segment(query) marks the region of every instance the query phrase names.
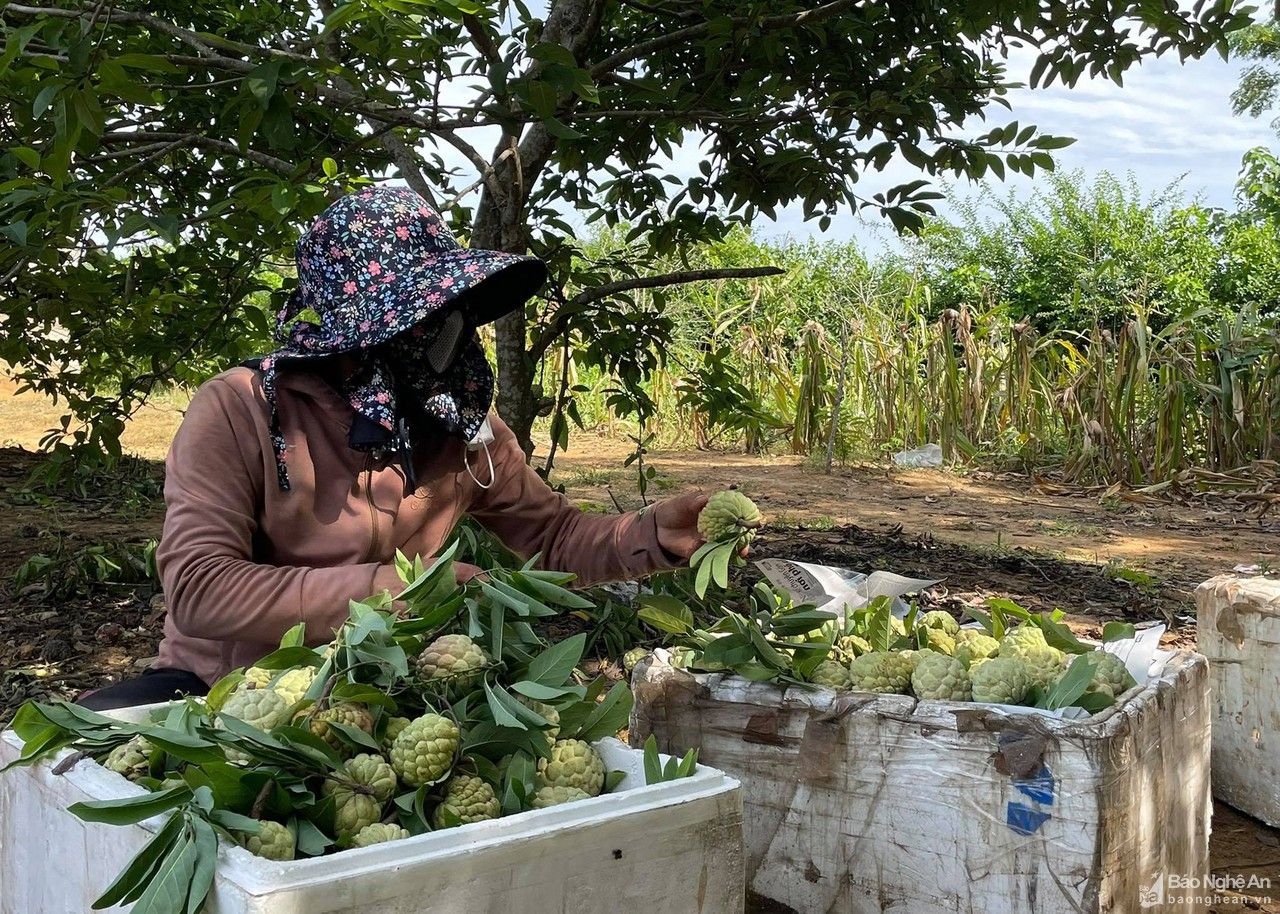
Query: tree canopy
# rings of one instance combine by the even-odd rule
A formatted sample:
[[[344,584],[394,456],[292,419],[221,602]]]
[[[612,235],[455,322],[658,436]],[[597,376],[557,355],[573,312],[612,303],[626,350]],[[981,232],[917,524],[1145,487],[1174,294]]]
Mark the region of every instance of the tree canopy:
[[[451,0],[53,2],[0,5],[5,43],[0,59],[0,221],[4,319],[0,353],[29,384],[69,401],[66,428],[91,445],[113,449],[124,417],[161,380],[191,381],[267,345],[274,280],[265,265],[285,262],[298,230],[336,194],[368,180],[401,179],[445,211],[459,233],[474,245],[537,253],[551,264],[554,280],[549,295],[498,324],[499,410],[525,441],[543,399],[535,383],[538,362],[571,334],[591,343],[584,351],[628,385],[657,364],[663,288],[693,279],[762,275],[763,267],[651,274],[650,265],[797,201],[822,228],[836,211],[869,210],[908,230],[918,228],[938,194],[925,177],[876,193],[861,193],[859,180],[901,157],[928,175],[995,176],[1052,168],[1051,151],[1071,141],[1013,121],[972,129],[1013,84],[1005,62],[1011,47],[1034,51],[1031,85],[1072,84],[1087,74],[1117,81],[1145,56],[1225,53],[1228,35],[1249,23],[1248,9],[1229,0],[1110,2],[1095,0],[865,3],[858,0],[552,0],[545,4]],[[572,217],[627,228],[618,252],[597,262],[582,259]],[[696,141],[697,168],[685,171],[667,161]],[[632,292],[653,288],[657,309],[634,309]]]

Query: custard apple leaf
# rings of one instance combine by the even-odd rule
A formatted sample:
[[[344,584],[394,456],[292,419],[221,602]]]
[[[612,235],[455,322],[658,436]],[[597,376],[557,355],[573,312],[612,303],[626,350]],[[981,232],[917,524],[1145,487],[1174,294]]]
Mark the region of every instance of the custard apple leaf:
[[[348,682],[337,682],[330,694],[330,703],[335,704],[346,702],[361,704],[367,706],[378,706],[386,708],[393,713],[397,708],[395,700],[381,690],[365,684]]]
[[[1136,637],[1136,629],[1135,624],[1112,620],[1103,626],[1101,639],[1104,643],[1119,640],[1130,640]]]
[[[302,646],[292,646],[278,649],[257,661],[254,665],[262,669],[273,671],[280,671],[301,666],[320,666],[321,659],[313,649]]]
[[[807,634],[838,618],[837,614],[829,611],[816,609],[806,605],[803,607],[779,613],[771,620],[771,627],[774,634],[785,636]]]
[[[118,799],[80,802],[68,806],[68,811],[83,821],[116,825],[128,825],[143,821],[171,809],[177,808],[191,800],[193,793],[190,787],[185,786]]]
[[[1073,705],[1079,700],[1093,680],[1101,661],[1101,656],[1095,650],[1075,657],[1066,671],[1051,688],[1044,692],[1043,696],[1035,706],[1051,710],[1056,710]]]
[[[137,899],[145,889],[148,879],[164,859],[168,857],[183,837],[184,815],[175,812],[149,842],[144,846],[93,904],[95,909],[129,903]]]
[[[586,690],[580,686],[550,687],[537,682],[525,679],[521,679],[510,686],[510,690],[526,697],[548,703],[570,695],[580,698],[584,696]]]
[[[693,612],[682,601],[670,595],[652,594],[641,594],[635,599],[639,608],[637,612],[639,619],[657,630],[668,634],[681,635],[688,634],[694,626]]]
[[[218,680],[210,689],[205,698],[206,707],[210,713],[215,714],[220,710],[227,699],[245,680],[244,670],[235,670]]]
[[[490,711],[496,724],[501,727],[527,731],[532,726],[545,725],[545,721],[531,709],[517,701],[502,685],[492,686],[487,680],[482,683]]]
[[[898,637],[893,626],[892,601],[887,597],[876,597],[869,603],[867,609],[867,628],[865,636],[870,643],[873,650],[888,651]]]
[[[607,770],[604,782],[601,793],[611,793],[626,777],[626,773],[619,770]]]
[[[573,575],[526,569],[510,574],[512,586],[528,595],[535,595],[544,603],[571,609],[594,609],[595,603],[561,585],[573,581]]]
[[[581,633],[553,645],[540,653],[529,662],[524,678],[546,686],[557,687],[564,685],[580,661],[586,646],[586,633]]]
[[[290,628],[282,635],[279,646],[282,648],[302,646],[305,646],[305,632],[306,626],[304,622],[299,622]]]
[[[998,640],[1006,633],[1002,618],[996,613],[989,614],[974,607],[966,606],[962,608],[963,613],[979,623],[988,635]]]
[[[297,819],[293,823],[296,833],[296,848],[299,855],[306,856],[319,856],[336,843],[333,839],[326,835],[313,823],[305,819]]]
[[[1084,654],[1093,652],[1094,648],[1080,641],[1072,631],[1065,625],[1050,618],[1048,614],[1041,614],[1032,618],[1031,622],[1040,627],[1049,646],[1054,647],[1067,653],[1076,654]]]
[[[617,682],[602,701],[598,702],[577,731],[568,735],[564,729],[563,717],[560,738],[572,737],[588,742],[615,735],[628,724],[634,700],[628,684],[624,682]]]
[[[354,744],[359,747],[366,748],[375,753],[381,753],[382,749],[379,743],[372,735],[357,727],[335,721],[328,721],[329,728],[338,732],[346,742]]]
[[[735,633],[712,639],[702,653],[702,664],[719,664],[730,667],[756,659],[757,653],[749,635]]]

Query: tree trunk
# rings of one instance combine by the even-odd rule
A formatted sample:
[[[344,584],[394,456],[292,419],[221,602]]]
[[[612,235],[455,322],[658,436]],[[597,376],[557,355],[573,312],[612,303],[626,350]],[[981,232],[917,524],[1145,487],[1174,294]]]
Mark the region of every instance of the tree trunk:
[[[529,459],[533,451],[531,432],[537,409],[537,398],[532,390],[536,366],[527,351],[527,319],[523,308],[519,308],[495,322],[497,369],[496,411],[513,431]],[[513,209],[485,188],[477,208],[471,239],[472,247],[521,254],[526,253],[525,236],[521,226],[505,224],[504,216]],[[495,169],[498,182],[510,180],[502,163]]]

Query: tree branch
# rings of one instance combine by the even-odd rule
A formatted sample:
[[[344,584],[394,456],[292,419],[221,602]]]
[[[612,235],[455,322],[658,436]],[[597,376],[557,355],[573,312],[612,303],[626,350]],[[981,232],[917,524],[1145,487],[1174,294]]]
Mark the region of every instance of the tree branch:
[[[530,348],[534,358],[540,356],[564,330],[569,320],[594,302],[628,291],[666,287],[710,280],[759,278],[786,274],[784,269],[774,266],[709,269],[683,271],[624,279],[586,289],[567,301],[538,336]]]
[[[242,150],[233,143],[196,134],[139,130],[131,131],[111,131],[103,134],[101,140],[102,144],[143,142],[148,143],[181,141],[194,146],[248,160],[284,175],[294,175],[298,170],[293,164],[268,154],[253,150]]]
[[[680,45],[705,35],[710,31],[711,23],[705,22],[665,34],[614,53],[591,67],[590,72],[593,78],[606,74],[629,62],[664,49]],[[763,31],[772,31],[818,23],[860,4],[864,0],[834,0],[828,3],[799,13],[766,17],[759,19],[748,17],[736,17],[730,20],[733,26],[753,27]]]

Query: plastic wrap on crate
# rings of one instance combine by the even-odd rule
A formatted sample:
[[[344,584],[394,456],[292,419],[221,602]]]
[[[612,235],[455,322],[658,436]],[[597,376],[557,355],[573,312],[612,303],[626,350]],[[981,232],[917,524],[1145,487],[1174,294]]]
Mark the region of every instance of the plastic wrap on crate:
[[[1180,653],[1162,657],[1147,682],[1122,694],[1115,706],[1086,720],[1066,720],[1022,709],[755,683],[726,674],[693,674],[652,659],[641,664],[632,678],[636,701],[630,732],[634,745],[654,733],[663,752],[699,745],[701,760],[727,771],[742,781],[748,892],[800,912],[931,914],[1029,913],[1044,914],[1139,910],[1139,899],[1161,876],[1208,872],[1209,794],[1209,722],[1204,657]],[[1196,904],[1160,901],[1142,910],[1190,912]]]
[[[1280,577],[1236,573],[1218,576],[1200,585],[1196,592],[1198,647],[1208,657],[1213,706],[1212,776],[1214,793],[1229,804],[1273,826],[1280,827]]]

